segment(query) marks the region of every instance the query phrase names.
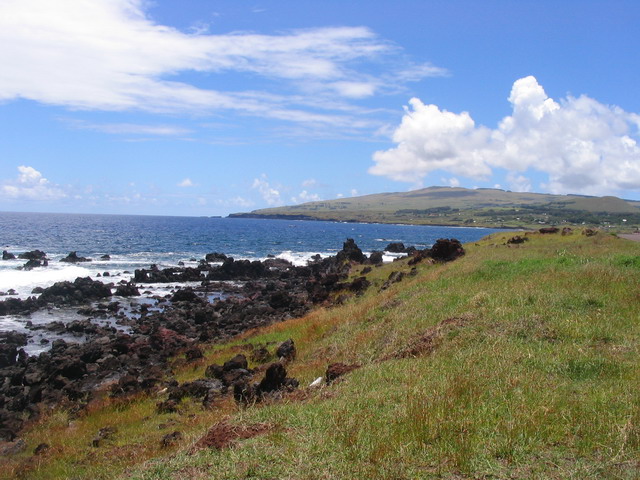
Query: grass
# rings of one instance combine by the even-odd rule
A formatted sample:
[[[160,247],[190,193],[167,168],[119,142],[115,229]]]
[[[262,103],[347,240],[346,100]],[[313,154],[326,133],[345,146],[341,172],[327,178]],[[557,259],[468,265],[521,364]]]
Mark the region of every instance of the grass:
[[[467,256],[447,265],[419,265],[417,273],[381,292],[380,288],[393,269],[411,270],[403,261],[373,269],[368,276],[373,285],[364,296],[350,299],[342,306],[314,311],[307,316],[246,333],[227,344],[210,347],[205,362],[176,369],[181,381],[200,377],[208,363],[223,361],[249,345],[273,345],[292,337],[298,349],[298,357],[288,369],[306,386],[335,361],[362,365],[335,384],[253,408],[242,409],[229,401],[210,411],[187,399],[178,413],[158,416],[153,409],[158,398],[142,397],[114,404],[106,400],[77,417],[63,411],[54,412],[25,435],[28,451],[6,461],[2,471],[9,478],[89,478],[180,479],[184,478],[271,479],[566,478],[640,478],[640,301],[640,281],[637,273],[640,245],[603,234],[588,238],[577,233],[567,236],[530,235],[530,241],[520,246],[505,245],[510,234],[498,234],[467,247]],[[189,451],[198,438],[223,417],[236,424],[268,423],[278,427],[265,434],[243,441],[231,449]],[[433,331],[434,347],[422,354],[401,359],[393,355]],[[115,426],[119,432],[98,449],[88,446],[98,430],[107,425]],[[161,436],[176,429],[185,436],[177,447],[163,450],[158,446]],[[29,453],[45,438],[52,450],[40,458]]]

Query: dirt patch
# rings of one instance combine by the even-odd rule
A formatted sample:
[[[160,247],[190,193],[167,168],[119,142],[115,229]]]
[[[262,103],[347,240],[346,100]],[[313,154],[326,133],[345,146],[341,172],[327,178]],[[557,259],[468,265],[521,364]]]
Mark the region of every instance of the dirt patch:
[[[340,377],[351,372],[352,371],[361,367],[361,365],[357,364],[350,364],[350,365],[342,363],[334,363],[328,366],[325,376],[327,384],[330,384],[336,380]]]
[[[454,329],[462,327],[468,323],[473,319],[473,315],[470,314],[457,317],[451,317],[444,320],[410,340],[405,347],[383,357],[381,360],[384,361],[392,359],[411,358],[430,354],[437,349],[446,333]]]
[[[249,425],[232,425],[225,421],[223,421],[214,425],[194,446],[192,451],[196,451],[201,449],[210,448],[220,449],[229,448],[237,444],[238,441],[255,437],[269,432],[275,429],[274,425],[266,423],[261,423]]]

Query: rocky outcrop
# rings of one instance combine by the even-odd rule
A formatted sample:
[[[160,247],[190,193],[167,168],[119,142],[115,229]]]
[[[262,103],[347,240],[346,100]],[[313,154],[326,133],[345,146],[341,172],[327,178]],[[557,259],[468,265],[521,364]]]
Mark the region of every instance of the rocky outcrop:
[[[110,297],[111,295],[111,289],[102,282],[93,280],[89,277],[79,277],[73,282],[66,281],[55,283],[52,287],[45,288],[38,299],[38,303],[43,304],[48,303],[58,305],[75,305]]]
[[[404,243],[400,242],[393,242],[391,243],[390,243],[386,246],[385,251],[392,253],[404,253],[406,250]]]
[[[438,239],[429,251],[429,256],[435,260],[447,262],[454,260],[465,254],[465,252],[460,241],[456,239]]]
[[[34,259],[30,259],[21,267],[17,267],[20,269],[29,271],[35,268],[48,266],[48,261],[47,259],[41,260]]]
[[[36,250],[31,251],[20,254],[18,256],[19,259],[32,260],[44,260],[47,258],[45,252],[36,249]]]
[[[524,236],[517,235],[513,237],[512,237],[507,240],[507,244],[521,244],[529,240],[528,239],[528,238]]]
[[[346,242],[344,242],[342,250],[337,253],[337,260],[340,262],[346,261],[348,262],[363,263],[366,261],[366,257],[363,253],[361,249],[355,243],[354,239],[349,238]]]
[[[5,260],[11,260],[16,258],[14,254],[11,253],[6,250],[3,250],[2,255],[2,259]]]
[[[76,251],[73,251],[59,261],[67,263],[73,263],[89,262],[93,261],[89,258],[78,256]]]

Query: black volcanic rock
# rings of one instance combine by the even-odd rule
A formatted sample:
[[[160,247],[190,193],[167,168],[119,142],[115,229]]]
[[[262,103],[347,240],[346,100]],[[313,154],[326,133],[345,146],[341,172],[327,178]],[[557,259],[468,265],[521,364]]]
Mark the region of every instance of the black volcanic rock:
[[[117,296],[125,297],[140,296],[140,293],[137,287],[133,283],[129,282],[130,283],[122,284],[118,285],[116,289],[115,294]],[[107,273],[109,272],[104,272]]]
[[[205,261],[208,262],[221,262],[225,261],[228,257],[224,254],[216,252],[212,252],[214,253],[209,253],[205,255]]]
[[[78,256],[76,251],[71,251],[67,256],[59,261],[67,263],[74,263],[89,262],[92,260],[89,258]]]
[[[343,245],[343,249],[337,254],[338,261],[347,261],[359,263],[363,263],[367,260],[361,249],[357,245],[353,239],[349,238]]]
[[[433,259],[443,261],[451,261],[465,254],[465,252],[460,241],[456,239],[438,239],[435,244],[431,248],[429,254]]]
[[[294,342],[292,339],[289,339],[284,342],[280,344],[276,351],[276,356],[287,361],[291,361],[291,360],[295,359],[296,354],[296,350]]]
[[[383,252],[379,251],[372,251],[370,255],[368,260],[368,264],[369,263],[373,265],[379,265],[383,263]]]
[[[68,281],[58,282],[52,286],[45,289],[41,294],[38,300],[39,304],[50,303],[56,304],[75,305],[112,296],[110,288],[100,281],[95,281],[88,277],[78,277],[73,283]]]
[[[28,260],[45,260],[46,258],[46,253],[37,249],[32,251],[22,253],[18,255],[18,258]]]
[[[401,242],[394,242],[390,243],[386,246],[385,251],[387,251],[393,253],[404,253],[406,250],[405,245]]]
[[[11,253],[6,250],[3,250],[2,255],[2,259],[5,260],[9,260],[14,259],[16,258],[14,254]]]
[[[18,268],[20,269],[29,271],[33,269],[33,268],[44,267],[48,266],[48,262],[46,259],[42,260],[34,259],[30,259],[21,267]]]

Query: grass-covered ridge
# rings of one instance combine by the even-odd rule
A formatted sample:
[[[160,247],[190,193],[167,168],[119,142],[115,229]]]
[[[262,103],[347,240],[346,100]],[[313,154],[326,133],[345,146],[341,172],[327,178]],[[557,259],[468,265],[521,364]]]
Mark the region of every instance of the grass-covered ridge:
[[[93,405],[77,418],[72,412],[56,412],[26,435],[28,451],[5,460],[3,475],[26,478],[132,478],[143,479],[222,478],[227,479],[520,478],[637,478],[640,473],[640,258],[640,244],[603,234],[587,237],[578,232],[568,236],[531,234],[523,245],[506,245],[511,234],[498,234],[466,247],[467,255],[449,264],[419,264],[416,273],[384,290],[379,289],[393,270],[411,271],[404,261],[377,268],[367,275],[373,286],[361,297],[355,297],[340,305],[249,333],[227,345],[211,347],[206,360],[193,366],[178,360],[174,369],[180,381],[201,377],[207,364],[226,360],[248,345],[273,345],[292,337],[299,353],[287,369],[306,386],[334,362],[361,365],[334,385],[298,392],[281,401],[244,409],[229,399],[210,411],[186,399],[177,413],[157,415],[154,408],[161,395]],[[222,450],[192,448],[212,425],[222,420],[238,427],[264,425],[264,433]],[[113,425],[118,432],[98,448],[89,446],[98,429]],[[174,447],[161,448],[159,439],[177,429],[183,437]],[[52,447],[42,455],[31,456],[34,447],[45,440]]]
[[[502,227],[522,228],[550,224],[592,225],[632,229],[640,226],[640,202],[621,199],[613,196],[597,197],[574,195],[559,195],[508,191],[488,188],[470,189],[455,187],[429,187],[423,189],[405,192],[386,193],[305,203],[298,205],[260,209],[249,213],[235,214],[230,217],[271,218],[361,222]]]

